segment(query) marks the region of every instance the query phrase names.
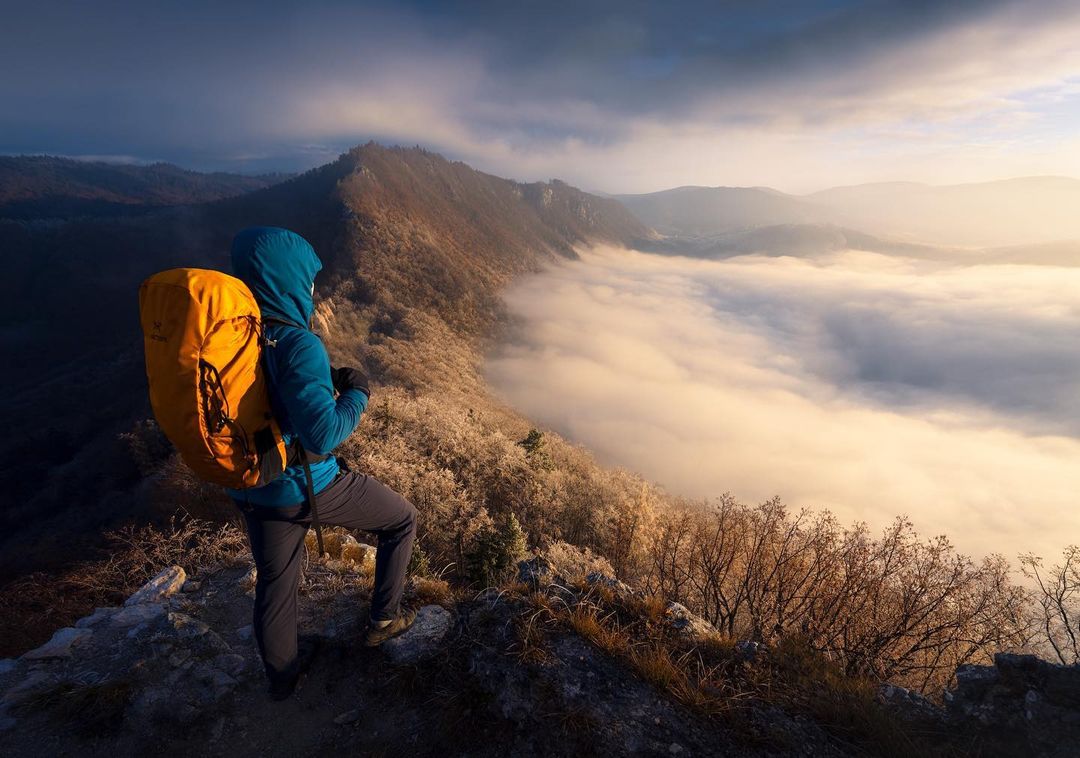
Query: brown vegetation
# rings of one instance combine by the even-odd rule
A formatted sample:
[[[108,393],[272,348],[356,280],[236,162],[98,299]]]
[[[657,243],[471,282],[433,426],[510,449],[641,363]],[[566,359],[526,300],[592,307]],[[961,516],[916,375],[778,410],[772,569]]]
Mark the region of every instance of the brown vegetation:
[[[96,606],[118,605],[150,578],[169,565],[182,565],[193,578],[247,558],[247,537],[237,526],[186,517],[176,519],[165,529],[150,526],[125,528],[107,535],[109,546],[106,557],[79,562],[59,574],[32,573],[0,587],[0,657],[20,654],[47,639],[56,628],[71,624],[75,619],[91,613]]]
[[[797,636],[786,638],[777,646],[746,655],[727,637],[691,638],[677,632],[664,619],[666,602],[654,595],[614,591],[603,583],[577,580],[570,593],[558,593],[557,598],[509,585],[506,592],[521,599],[522,607],[517,618],[517,652],[524,660],[541,661],[548,655],[548,638],[562,630],[570,630],[630,668],[642,679],[705,718],[719,721],[739,735],[742,742],[787,751],[802,747],[790,742],[796,732],[784,727],[791,715],[811,718],[828,732],[833,741],[854,753],[893,756],[959,754],[942,734],[930,739],[915,735],[877,700],[877,682],[869,676],[852,676]]]
[[[772,643],[796,635],[837,662],[851,675],[867,675],[931,692],[942,687],[960,664],[984,660],[994,650],[1022,648],[1030,638],[1026,594],[1010,581],[1008,564],[997,555],[977,563],[956,553],[944,536],[924,542],[902,518],[876,539],[862,523],[843,530],[828,513],[791,513],[776,499],[751,509],[725,496],[709,506],[663,514],[657,532],[645,585],[698,611],[730,636]]]
[[[321,169],[254,195],[217,204],[207,211],[199,249],[226,245],[230,233],[249,223],[281,223],[309,235],[328,265],[315,320],[335,364],[363,365],[376,380],[371,405],[358,431],[337,452],[352,468],[375,476],[407,496],[421,512],[417,571],[438,578],[416,587],[417,596],[445,597],[453,588],[430,582],[444,580],[476,590],[506,577],[527,535],[529,547],[592,570],[610,570],[656,597],[677,600],[712,621],[728,638],[703,652],[622,641],[630,632],[646,634],[663,604],[654,599],[635,609],[610,609],[605,598],[559,619],[689,703],[697,702],[705,685],[736,699],[741,691],[729,674],[733,639],[765,641],[781,652],[794,645],[815,663],[783,668],[870,682],[888,678],[937,695],[959,663],[985,661],[996,649],[1029,643],[1027,600],[1000,557],[975,562],[957,554],[945,539],[921,540],[903,520],[878,537],[859,524],[844,529],[826,514],[790,513],[778,500],[751,507],[726,496],[710,503],[688,503],[625,471],[600,467],[588,452],[530,423],[492,397],[481,376],[482,353],[500,325],[499,288],[513,276],[563,254],[586,237],[625,241],[644,231],[607,202],[560,184],[521,185],[472,171],[428,153],[366,146]],[[212,536],[224,554],[243,550],[243,537],[234,529],[188,521],[175,532],[130,531],[112,541],[111,558],[48,577],[26,577],[0,591],[5,644],[16,653],[101,602],[115,602],[164,563],[210,560],[218,548],[200,547]],[[235,515],[219,493],[194,480],[148,425],[127,422],[117,448],[126,494],[142,513],[173,513],[180,506],[208,519]],[[58,492],[41,494],[26,486],[21,511],[52,508],[66,492],[76,495],[89,474],[66,460],[30,473],[42,480],[55,473]],[[541,604],[524,627],[527,651],[539,649],[544,622],[558,612]],[[836,713],[867,694],[862,683],[846,695],[837,678]],[[1053,619],[1043,627],[1063,651],[1070,650],[1067,632]],[[1071,593],[1060,601],[1043,609],[1070,608]],[[134,543],[141,540],[173,547],[146,549]],[[93,455],[73,442],[71,456]]]

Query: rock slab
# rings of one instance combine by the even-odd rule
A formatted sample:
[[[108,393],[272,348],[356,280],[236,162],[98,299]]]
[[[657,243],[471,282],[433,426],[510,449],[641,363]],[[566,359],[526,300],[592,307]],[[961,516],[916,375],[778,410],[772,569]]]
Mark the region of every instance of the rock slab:
[[[403,634],[382,644],[381,649],[385,655],[397,664],[413,664],[429,659],[437,653],[442,642],[452,627],[452,615],[443,607],[436,605],[428,605],[419,609],[413,626]]]
[[[174,565],[163,570],[143,586],[125,601],[125,606],[132,606],[149,603],[159,603],[175,594],[181,590],[186,580],[186,573],[182,567]]]
[[[39,660],[55,658],[71,658],[73,647],[92,635],[93,631],[87,628],[80,628],[68,627],[57,630],[51,639],[43,645],[24,654],[21,659],[28,660]]]

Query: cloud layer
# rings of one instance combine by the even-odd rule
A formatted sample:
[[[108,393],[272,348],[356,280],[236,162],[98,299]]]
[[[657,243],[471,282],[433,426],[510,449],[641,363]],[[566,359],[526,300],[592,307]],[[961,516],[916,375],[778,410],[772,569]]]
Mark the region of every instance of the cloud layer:
[[[370,138],[424,144],[497,173],[522,178],[562,177],[586,187],[626,192],[655,190],[678,184],[771,184],[787,190],[812,190],[834,183],[901,178],[948,182],[1025,173],[1080,173],[1080,7],[1068,2],[983,0],[940,3],[838,1],[737,3],[466,3],[449,10],[426,3],[186,3],[178,7],[115,0],[101,3],[10,4],[0,27],[0,150],[137,155],[199,165],[247,168],[314,165],[350,144]]]
[[[947,533],[961,549],[977,554],[1034,550],[1052,557],[1080,532],[1076,495],[1080,488],[1080,362],[1070,344],[1080,324],[1080,270],[1045,267],[985,266],[959,268],[853,252],[806,260],[750,256],[722,261],[697,261],[602,249],[522,283],[508,298],[522,322],[521,341],[504,347],[488,364],[489,379],[523,412],[597,451],[604,460],[638,470],[678,493],[708,497],[728,491],[750,502],[778,494],[795,506],[828,507],[844,520],[864,520],[877,527],[906,512],[925,534]]]

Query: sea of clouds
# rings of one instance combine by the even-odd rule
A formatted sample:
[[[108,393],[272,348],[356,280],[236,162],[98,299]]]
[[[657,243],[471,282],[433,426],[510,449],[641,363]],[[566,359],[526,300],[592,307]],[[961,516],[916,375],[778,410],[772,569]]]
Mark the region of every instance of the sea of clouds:
[[[954,266],[854,251],[805,259],[747,256],[713,262],[600,247],[521,282],[507,295],[510,308],[520,318],[520,334],[488,359],[487,377],[509,402],[527,415],[593,450],[603,461],[638,471],[676,493],[707,498],[728,492],[749,503],[777,495],[795,507],[828,508],[844,522],[865,521],[877,528],[906,513],[924,535],[946,534],[968,554],[1036,552],[1052,559],[1080,534],[1080,268],[1012,265]]]

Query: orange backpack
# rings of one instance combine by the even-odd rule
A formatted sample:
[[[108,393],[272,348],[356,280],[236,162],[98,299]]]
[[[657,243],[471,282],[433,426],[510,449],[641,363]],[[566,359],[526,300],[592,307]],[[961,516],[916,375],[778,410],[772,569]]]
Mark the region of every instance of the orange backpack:
[[[273,416],[260,355],[262,347],[262,327],[259,307],[249,288],[237,278],[212,270],[181,268],[161,272],[147,279],[139,288],[140,310],[151,405],[160,427],[193,472],[205,480],[237,490],[260,486],[280,476],[289,457],[279,428]]]

